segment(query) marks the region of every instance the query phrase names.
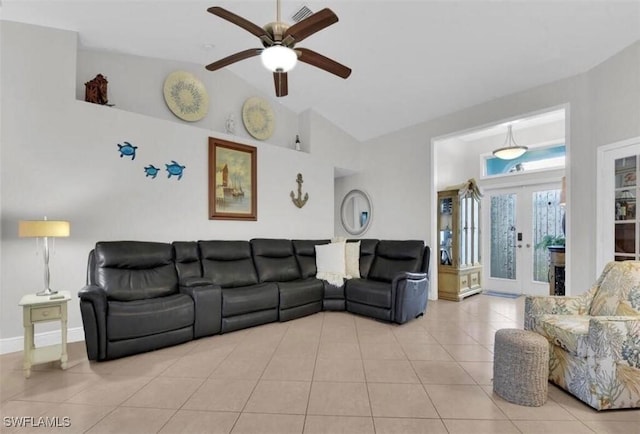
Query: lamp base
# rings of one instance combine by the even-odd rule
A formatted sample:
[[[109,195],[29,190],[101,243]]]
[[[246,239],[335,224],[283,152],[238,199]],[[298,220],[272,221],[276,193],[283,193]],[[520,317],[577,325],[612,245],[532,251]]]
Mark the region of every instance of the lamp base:
[[[49,288],[48,288],[44,290],[36,293],[37,296],[46,296],[53,295],[58,293],[58,291],[52,290]]]

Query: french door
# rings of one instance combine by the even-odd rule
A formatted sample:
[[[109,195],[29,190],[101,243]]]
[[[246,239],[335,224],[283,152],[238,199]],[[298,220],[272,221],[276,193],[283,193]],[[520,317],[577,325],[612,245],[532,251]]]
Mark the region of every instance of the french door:
[[[482,207],[483,213],[483,240],[484,276],[483,289],[519,294],[542,295],[549,295],[549,276],[548,253],[546,247],[540,245],[545,235],[562,236],[562,210],[559,203],[561,188],[560,182],[549,183],[503,189],[485,190]]]

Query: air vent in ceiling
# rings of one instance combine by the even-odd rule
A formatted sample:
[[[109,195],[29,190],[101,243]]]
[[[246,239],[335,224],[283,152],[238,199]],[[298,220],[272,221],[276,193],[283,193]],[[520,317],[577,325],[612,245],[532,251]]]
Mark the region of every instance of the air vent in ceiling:
[[[306,18],[312,15],[313,13],[307,6],[303,5],[302,7],[291,16],[292,20],[297,23]]]

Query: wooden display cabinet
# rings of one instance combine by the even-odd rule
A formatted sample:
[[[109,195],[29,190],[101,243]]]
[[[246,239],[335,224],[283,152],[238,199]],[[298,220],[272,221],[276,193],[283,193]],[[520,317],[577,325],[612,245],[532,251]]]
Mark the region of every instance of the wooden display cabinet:
[[[438,267],[438,298],[447,300],[460,301],[468,296],[481,292],[481,271],[479,223],[480,213],[480,194],[474,180],[470,180],[460,186],[438,192],[438,242],[439,246]]]

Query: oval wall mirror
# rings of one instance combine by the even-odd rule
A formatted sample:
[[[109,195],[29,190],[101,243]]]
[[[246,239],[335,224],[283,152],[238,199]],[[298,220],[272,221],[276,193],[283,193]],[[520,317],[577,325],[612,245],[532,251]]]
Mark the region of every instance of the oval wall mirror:
[[[372,206],[369,196],[364,192],[360,190],[352,190],[345,195],[341,205],[341,219],[342,225],[347,232],[352,235],[361,235],[367,230],[370,225],[372,218]]]

